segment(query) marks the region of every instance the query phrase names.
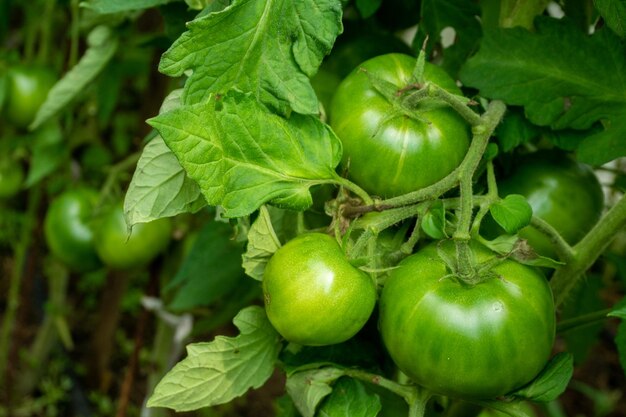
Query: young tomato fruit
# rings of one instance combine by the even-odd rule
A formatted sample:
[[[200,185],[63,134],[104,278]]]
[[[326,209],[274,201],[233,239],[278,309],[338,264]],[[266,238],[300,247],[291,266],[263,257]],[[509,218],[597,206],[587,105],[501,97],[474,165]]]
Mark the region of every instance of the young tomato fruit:
[[[71,269],[78,272],[85,272],[97,269],[102,264],[95,250],[94,238],[91,226],[93,211],[99,197],[98,191],[88,188],[79,188],[65,192],[51,202],[44,221],[44,235],[49,248],[52,254],[64,263]]]
[[[575,244],[591,229],[600,218],[604,203],[604,195],[600,184],[594,173],[588,166],[580,164],[561,153],[549,152],[539,152],[523,157],[510,176],[498,182],[498,189],[501,196],[512,194],[520,194],[526,197],[533,210],[533,214],[553,226],[569,244]],[[548,237],[531,227],[527,227],[518,232],[519,236],[527,240],[539,255],[554,258],[558,257]]]
[[[391,357],[400,369],[417,383],[439,394],[468,399],[491,399],[508,393],[532,380],[544,367],[549,358],[555,335],[555,315],[552,294],[545,278],[534,269],[511,260],[506,260],[494,267],[486,279],[474,285],[462,283],[450,275],[445,263],[439,257],[437,245],[433,244],[406,258],[393,270],[382,291],[380,302],[380,320],[379,325],[384,343]],[[472,249],[478,262],[486,261],[495,255],[486,249],[472,243]],[[439,248],[454,257],[455,247],[453,241],[443,241]]]
[[[430,100],[419,104],[411,111],[397,103],[397,97],[386,97],[373,86],[370,76],[379,78],[396,86],[398,91],[409,85],[416,58],[401,54],[387,54],[370,59],[362,64],[354,71],[343,80],[333,98],[330,111],[331,126],[343,144],[343,164],[348,167],[348,174],[351,179],[370,193],[384,197],[401,195],[433,184],[454,170],[462,161],[469,147],[470,137],[468,123],[446,104]],[[437,85],[454,94],[462,94],[454,82],[440,67],[426,63],[424,77],[426,81]]]
[[[39,109],[47,97],[50,90],[55,83],[57,78],[53,71],[44,67],[22,65],[11,68],[8,73],[7,86],[7,101],[4,106],[4,113],[7,120],[16,126],[26,128],[34,119]]]
[[[328,235],[317,233],[311,233],[298,236],[287,243],[274,254],[266,266],[263,279],[263,290],[266,310],[269,320],[279,333],[288,341],[304,345],[319,346],[339,343],[347,340],[356,334],[364,325],[372,313],[376,300],[376,285],[370,277],[350,264],[336,240]]]
[[[132,232],[128,230],[124,215],[123,206],[118,204],[105,214],[96,228],[96,251],[104,263],[112,269],[125,270],[146,266],[160,253],[166,248],[169,242],[172,229],[171,220],[167,218],[162,218],[146,223],[140,223],[133,226]]]

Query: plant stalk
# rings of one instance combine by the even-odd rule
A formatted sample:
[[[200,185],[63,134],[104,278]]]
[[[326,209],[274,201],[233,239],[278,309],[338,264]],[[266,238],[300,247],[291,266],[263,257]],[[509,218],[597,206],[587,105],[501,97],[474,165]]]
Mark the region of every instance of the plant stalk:
[[[561,305],[567,298],[570,292],[576,285],[583,275],[593,264],[605,250],[613,239],[621,232],[626,224],[626,195],[623,195],[616,205],[614,205],[584,238],[577,244],[573,248],[573,257],[572,261],[561,267],[556,270],[552,278],[551,283],[552,290],[555,295],[555,302],[556,306]]]
[[[563,333],[575,329],[583,327],[603,321],[611,317],[606,316],[614,309],[604,309],[602,310],[593,312],[569,319],[561,322],[557,324],[557,333]]]

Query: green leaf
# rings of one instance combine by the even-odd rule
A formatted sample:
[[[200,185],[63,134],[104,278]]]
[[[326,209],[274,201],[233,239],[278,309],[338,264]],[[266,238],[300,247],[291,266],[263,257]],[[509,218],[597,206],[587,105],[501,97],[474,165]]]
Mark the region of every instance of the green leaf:
[[[80,3],[80,6],[90,9],[100,14],[106,14],[145,9],[151,8],[179,0],[87,0]]]
[[[375,417],[381,409],[381,402],[378,395],[368,393],[362,383],[351,378],[343,377],[338,380],[333,387],[332,393],[324,402],[316,415],[318,417],[343,417],[347,416],[354,417]]]
[[[420,50],[425,39],[428,35],[427,53],[431,53],[435,45],[442,40],[441,34],[446,28],[455,30],[451,45],[445,45],[441,52],[442,56],[437,59],[442,59],[441,66],[455,78],[461,66],[476,48],[481,36],[481,27],[477,18],[480,14],[480,9],[473,0],[423,0],[421,4],[421,19],[418,26],[418,31],[412,45],[415,50]]]
[[[75,98],[79,96],[88,85],[97,77],[114,55],[118,47],[118,40],[116,35],[108,26],[98,26],[89,33],[87,41],[88,48],[76,66],[69,71],[53,86],[30,126],[29,129],[34,130],[66,108]]]
[[[270,212],[266,206],[261,206],[259,215],[252,225],[248,233],[248,243],[246,252],[242,255],[243,261],[243,267],[247,275],[257,280],[262,281],[264,272],[267,263],[273,254],[281,247],[281,243],[275,233]]]
[[[158,384],[148,402],[148,407],[165,407],[180,411],[188,411],[225,403],[244,394],[249,388],[257,388],[264,384],[272,374],[281,345],[280,338],[269,322],[262,307],[252,306],[241,311],[233,321],[240,331],[240,335],[236,337],[217,336],[213,342],[187,345],[188,356],[174,367]]]
[[[489,210],[493,218],[507,233],[512,234],[516,233],[517,231],[530,224],[533,212],[531,207],[524,196],[516,194],[506,195],[505,198],[491,205]]]
[[[622,38],[626,37],[626,0],[594,0],[594,5],[603,18],[608,27],[609,27]]]
[[[589,137],[581,143],[579,159],[589,163],[604,163],[626,154],[626,141],[619,140],[626,130],[626,121],[623,116],[626,111],[626,77],[621,76],[626,72],[626,57],[623,43],[610,31],[605,29],[597,31],[593,36],[588,36],[568,21],[542,17],[536,20],[537,31],[532,33],[522,28],[486,30],[478,53],[467,62],[460,74],[465,85],[480,89],[480,94],[486,97],[504,100],[507,104],[524,106],[527,117],[535,124],[556,129],[587,129],[601,121],[605,130]]]
[[[527,142],[539,135],[540,129],[529,122],[520,112],[509,110],[500,124],[496,129],[496,133],[495,134],[503,152],[509,152],[518,146]]]
[[[439,200],[432,205],[424,215],[421,222],[421,228],[427,235],[434,239],[443,239],[447,237],[445,230],[446,223],[446,219],[445,217],[446,213],[442,202]]]
[[[149,123],[159,131],[168,145],[176,155],[189,176],[198,183],[203,194],[210,205],[222,205],[225,217],[240,217],[251,213],[267,202],[289,209],[303,210],[311,206],[312,200],[309,187],[324,182],[333,182],[337,177],[335,169],[341,158],[341,143],[329,127],[313,116],[294,114],[288,119],[270,113],[250,95],[232,92],[221,98],[212,97],[205,103],[182,107],[150,119]]]
[[[382,4],[382,0],[356,0],[356,5],[357,9],[363,18],[368,18],[375,14]]]
[[[493,251],[499,254],[503,255],[507,255],[511,253],[515,248],[518,243],[519,239],[516,235],[501,235],[492,240],[488,240],[480,238],[481,243]]]
[[[510,394],[516,397],[531,400],[537,402],[548,402],[556,399],[564,392],[573,374],[573,358],[571,354],[561,352],[554,356],[535,379],[528,385]]]
[[[344,375],[344,371],[336,368],[329,367],[299,372],[287,377],[286,388],[287,392],[291,397],[296,407],[303,417],[314,417],[316,409],[321,401],[332,392],[331,384],[340,377]]]
[[[189,31],[183,34],[162,57],[159,68],[162,73],[172,76],[180,76],[188,70],[193,71],[185,85],[184,103],[193,104],[205,101],[210,93],[224,93],[233,88],[254,93],[257,100],[285,114],[291,109],[302,114],[317,114],[319,110],[318,101],[309,80],[316,72],[323,58],[331,49],[336,37],[342,30],[341,18],[342,12],[340,0],[304,0],[295,2],[290,0],[238,0],[221,12],[200,17],[188,24]]]
[[[132,225],[151,221],[159,218],[174,216],[181,213],[195,213],[207,204],[197,184],[188,177],[179,162],[160,136],[156,136],[146,146],[143,151],[125,197],[124,208],[127,224]]]
[[[173,279],[168,285],[166,290],[177,288],[175,295],[168,305],[169,309],[179,311],[189,310],[199,307],[206,307],[223,298],[246,278],[241,265],[241,256],[243,252],[243,244],[236,242],[232,239],[234,229],[229,224],[211,221],[204,226],[199,233],[187,257]]]
[[[535,413],[532,412],[532,407],[530,410],[526,402],[517,400],[515,401],[509,401],[490,400],[486,401],[477,401],[476,403],[488,409],[497,411],[494,413],[485,414],[485,416],[495,416],[502,417],[506,416],[517,417],[535,417]]]
[[[63,134],[59,125],[53,122],[34,132],[32,140],[32,152],[29,169],[24,185],[26,188],[31,187],[57,170],[62,164],[68,160],[68,149],[67,145],[63,140]]]
[[[608,312],[608,316],[612,317],[616,317],[622,319],[622,320],[626,320],[626,299],[622,299],[615,307],[609,314]]]

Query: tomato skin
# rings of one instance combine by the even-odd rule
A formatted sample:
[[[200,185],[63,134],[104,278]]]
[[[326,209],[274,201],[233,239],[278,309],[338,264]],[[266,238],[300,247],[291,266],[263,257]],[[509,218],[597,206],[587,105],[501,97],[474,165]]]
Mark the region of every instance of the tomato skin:
[[[52,201],[45,216],[44,225],[44,235],[49,248],[52,254],[63,262],[71,269],[78,272],[86,272],[94,270],[101,266],[101,262],[95,250],[94,235],[91,226],[94,209],[98,201],[99,195],[97,191],[89,188],[79,188],[65,192]]]
[[[34,119],[40,107],[46,99],[49,92],[52,87],[56,82],[57,78],[53,71],[45,67],[20,65],[12,68],[8,71],[7,86],[7,93],[6,102],[4,108],[4,114],[7,120],[16,126],[22,128],[26,128]]]
[[[511,194],[520,194],[526,197],[533,210],[534,215],[544,220],[555,228],[569,244],[575,244],[592,228],[601,216],[604,204],[604,197],[600,183],[590,168],[571,159],[560,153],[550,152],[539,152],[522,158],[510,176],[498,182],[498,190],[502,197]],[[553,258],[557,257],[555,250],[547,237],[531,227],[527,227],[518,232],[519,236],[527,240],[539,255]]]
[[[134,225],[130,234],[126,223],[122,204],[117,204],[104,214],[96,228],[96,250],[105,265],[115,270],[126,270],[146,266],[168,246],[172,230],[171,219],[163,218],[146,223],[141,223]]]
[[[373,311],[376,300],[376,286],[370,277],[350,264],[336,240],[328,235],[317,233],[307,233],[292,239],[275,253],[267,264],[263,280],[263,289],[266,312],[271,323],[286,340],[303,345],[318,346],[340,343],[354,336],[365,324]]]
[[[330,125],[344,145],[343,163],[346,167],[349,161],[349,177],[368,192],[383,197],[397,196],[431,185],[453,171],[462,161],[469,147],[470,133],[468,125],[454,110],[442,103],[432,103],[418,108],[411,118],[405,113],[390,117],[395,105],[373,88],[367,74],[357,69],[342,81],[333,99],[330,112]],[[387,54],[370,59],[359,66],[368,72],[393,84],[400,89],[409,84],[416,58],[401,54]],[[427,63],[425,67],[425,79],[455,94],[462,94],[454,82],[440,67]]]
[[[489,399],[506,394],[530,381],[542,370],[549,358],[555,335],[555,313],[551,290],[542,274],[534,269],[511,260],[505,260],[491,270],[498,275],[472,287],[460,283],[451,277],[439,255],[435,243],[404,259],[397,269],[393,270],[382,291],[380,302],[380,320],[379,325],[384,343],[397,366],[417,383],[439,394],[468,399]],[[482,262],[494,256],[486,249],[473,244],[473,251],[478,261]],[[450,255],[454,254],[454,242],[445,240],[439,247]]]
[[[24,171],[20,163],[10,158],[0,159],[0,199],[7,199],[16,195],[21,190],[24,179]]]

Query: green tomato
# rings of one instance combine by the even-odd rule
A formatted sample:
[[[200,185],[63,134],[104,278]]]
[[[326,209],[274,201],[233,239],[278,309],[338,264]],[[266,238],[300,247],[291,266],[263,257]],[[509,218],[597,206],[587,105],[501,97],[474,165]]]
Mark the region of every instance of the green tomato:
[[[336,240],[328,235],[317,233],[302,234],[293,239],[276,251],[266,266],[263,279],[263,289],[266,312],[271,323],[286,340],[303,345],[318,346],[340,343],[354,336],[365,324],[373,311],[376,300],[376,287],[374,281],[366,274],[350,264]]]
[[[24,179],[24,171],[21,164],[11,158],[4,158],[0,160],[0,199],[7,199],[16,195],[21,190]]]
[[[510,176],[498,182],[498,190],[502,197],[511,194],[520,194],[526,197],[533,210],[533,214],[553,226],[569,244],[575,244],[591,229],[600,218],[604,204],[604,197],[600,183],[591,168],[575,161],[560,153],[550,152],[537,152],[521,159]],[[539,255],[553,258],[557,257],[555,250],[547,237],[532,227],[526,227],[518,232],[519,236],[527,240]]]
[[[132,231],[129,230],[126,223],[122,204],[118,204],[104,214],[96,228],[96,250],[99,256],[106,265],[113,269],[124,270],[146,266],[154,259],[168,246],[172,230],[171,219],[163,218],[146,223],[140,223],[133,226]]]
[[[95,250],[94,238],[91,226],[94,209],[98,201],[99,195],[97,191],[89,188],[79,188],[65,192],[52,201],[45,216],[44,225],[44,233],[47,244],[52,254],[73,270],[80,272],[86,272],[94,270],[101,266],[100,260]]]
[[[22,128],[26,128],[34,119],[40,107],[46,99],[49,92],[52,87],[56,82],[57,78],[53,71],[46,67],[30,66],[21,65],[11,68],[8,73],[6,99],[4,110],[4,114],[7,120],[16,126]]]
[[[396,105],[377,91],[372,85],[367,74],[362,71],[354,71],[342,81],[333,99],[330,112],[331,126],[343,144],[343,165],[349,167],[349,177],[368,192],[383,197],[391,197],[407,193],[430,185],[445,177],[461,163],[469,147],[470,135],[468,124],[446,104],[429,102],[421,105],[410,114],[396,109]],[[389,54],[376,57],[367,61],[360,66],[370,74],[391,83],[400,89],[409,84],[416,58],[400,54]],[[425,67],[425,79],[455,94],[462,94],[454,82],[440,67],[427,63]]]
[[[511,260],[505,260],[492,269],[493,276],[473,286],[462,284],[449,274],[446,265],[439,257],[437,245],[433,244],[404,259],[391,273],[381,293],[379,326],[384,344],[397,366],[414,381],[436,393],[465,399],[491,399],[508,393],[528,383],[540,372],[549,359],[555,336],[555,312],[552,294],[546,279],[537,270]],[[472,243],[472,250],[479,263],[496,256],[484,248]],[[455,252],[455,244],[449,240],[440,242],[439,248],[452,257]]]

